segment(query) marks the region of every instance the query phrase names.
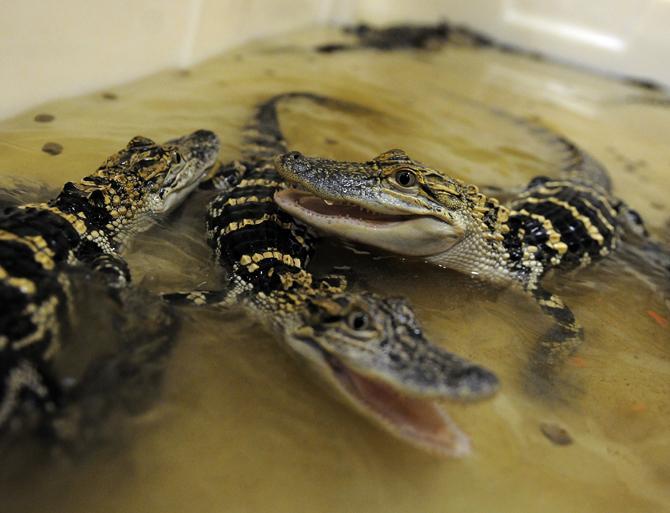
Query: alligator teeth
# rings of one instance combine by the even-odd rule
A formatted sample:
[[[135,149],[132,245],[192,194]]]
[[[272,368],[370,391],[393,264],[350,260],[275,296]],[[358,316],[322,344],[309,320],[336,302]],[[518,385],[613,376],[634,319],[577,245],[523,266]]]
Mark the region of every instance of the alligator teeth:
[[[325,200],[323,200],[325,204],[330,206],[334,205],[334,202],[327,200],[323,199]]]

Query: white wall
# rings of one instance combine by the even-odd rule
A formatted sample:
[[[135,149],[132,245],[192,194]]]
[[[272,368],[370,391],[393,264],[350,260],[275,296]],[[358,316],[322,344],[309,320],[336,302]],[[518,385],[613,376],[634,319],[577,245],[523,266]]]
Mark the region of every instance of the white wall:
[[[591,66],[655,79],[670,85],[670,35],[670,0],[306,0],[0,0],[0,117],[5,117],[47,100],[87,92],[123,82],[169,67],[186,66],[253,38],[275,34],[317,23],[366,21],[372,23],[400,21],[433,21],[443,18],[466,23],[507,41]]]

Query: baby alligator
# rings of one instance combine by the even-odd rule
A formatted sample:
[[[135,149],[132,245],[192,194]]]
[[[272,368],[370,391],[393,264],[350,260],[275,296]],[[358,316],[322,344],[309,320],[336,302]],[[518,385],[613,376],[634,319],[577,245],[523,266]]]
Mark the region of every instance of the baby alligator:
[[[219,140],[212,132],[202,130],[161,145],[143,137],[136,137],[123,149],[106,160],[95,173],[78,182],[68,182],[57,197],[47,203],[27,204],[0,210],[0,357],[0,430],[29,406],[35,404],[45,410],[53,410],[60,398],[60,388],[50,373],[50,361],[59,348],[62,330],[67,323],[70,280],[66,272],[70,266],[81,264],[99,273],[113,290],[120,291],[130,280],[128,267],[118,253],[133,234],[148,227],[152,217],[166,213],[179,204],[202,179],[207,169],[213,166],[219,150]]]
[[[306,157],[294,151],[277,158],[278,170],[282,177],[299,187],[278,192],[275,199],[285,211],[321,231],[402,255],[421,257],[437,265],[454,269],[495,284],[516,284],[533,298],[544,312],[553,318],[555,324],[543,340],[535,360],[542,366],[555,363],[573,351],[582,340],[583,334],[571,311],[558,296],[546,290],[540,282],[550,269],[556,268],[565,270],[583,267],[604,257],[616,248],[624,231],[629,228],[640,234],[644,230],[638,215],[611,195],[608,174],[595,160],[564,138],[533,124],[533,131],[561,147],[565,159],[561,164],[562,176],[556,179],[537,177],[505,207],[495,198],[484,195],[476,187],[429,168],[411,158],[402,150],[391,150],[365,162],[345,162]]]
[[[308,229],[277,207],[272,196],[285,186],[275,171],[273,157],[287,149],[278,124],[277,105],[282,99],[303,97],[321,104],[347,108],[346,104],[308,93],[292,93],[273,97],[260,105],[245,132],[243,155],[244,163],[227,167],[215,180],[222,189],[209,205],[207,213],[208,239],[218,262],[228,271],[229,283],[225,290],[170,294],[165,297],[172,302],[216,305],[220,307],[241,306],[273,332],[296,354],[305,360],[356,409],[375,421],[387,430],[417,446],[444,455],[457,456],[468,452],[468,439],[453,424],[435,400],[442,398],[470,400],[488,397],[498,389],[498,381],[492,373],[431,344],[425,338],[410,306],[403,299],[383,298],[368,292],[347,292],[344,277],[331,275],[317,279],[306,269],[313,252],[314,240]],[[242,179],[231,191],[230,176]]]

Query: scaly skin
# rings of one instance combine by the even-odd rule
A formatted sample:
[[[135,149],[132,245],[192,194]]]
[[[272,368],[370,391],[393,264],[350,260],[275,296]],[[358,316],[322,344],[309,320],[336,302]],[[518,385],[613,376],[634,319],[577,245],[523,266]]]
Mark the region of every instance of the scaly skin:
[[[63,325],[67,323],[70,281],[66,272],[72,266],[83,265],[99,274],[112,289],[118,291],[129,283],[130,275],[120,252],[132,235],[150,226],[152,218],[166,214],[183,200],[200,181],[216,159],[219,147],[218,138],[211,132],[202,130],[162,145],[142,137],[133,138],[125,148],[107,159],[96,172],[77,182],[68,182],[57,197],[46,203],[27,204],[0,210],[0,301],[3,306],[0,316],[0,430],[25,406],[37,403],[44,410],[53,411],[60,395],[60,386],[51,378],[50,361],[59,348]]]
[[[225,167],[212,182],[221,189],[208,207],[207,218],[208,239],[218,261],[229,273],[229,286],[223,290],[170,294],[166,296],[171,302],[214,305],[221,307],[240,306],[257,318],[289,348],[305,360],[356,409],[392,433],[419,447],[444,455],[459,456],[468,452],[468,441],[433,400],[440,398],[471,400],[491,396],[499,386],[492,373],[431,344],[424,336],[411,308],[404,300],[380,297],[368,292],[356,293],[347,291],[346,281],[340,276],[315,277],[306,269],[314,249],[314,239],[307,228],[279,209],[272,199],[285,186],[276,172],[272,158],[288,149],[279,129],[276,104],[287,98],[304,98],[327,106],[353,108],[347,104],[308,93],[291,93],[274,97],[260,105],[245,133],[243,162]]]
[[[625,229],[644,231],[638,216],[610,194],[607,173],[598,163],[570,142],[538,125],[532,130],[560,146],[565,157],[561,163],[562,177],[555,180],[537,176],[507,207],[499,205],[498,199],[481,194],[475,185],[467,184],[415,161],[401,150],[391,150],[365,162],[345,162],[306,157],[296,152],[287,153],[277,158],[276,164],[279,174],[299,189],[282,191],[276,195],[276,201],[288,213],[323,232],[406,256],[415,256],[498,285],[514,284],[533,297],[544,313],[552,317],[555,325],[543,339],[536,358],[540,365],[555,364],[573,351],[581,342],[583,334],[571,311],[558,296],[544,289],[540,283],[547,272],[555,268],[566,270],[585,266],[604,257],[616,248]]]

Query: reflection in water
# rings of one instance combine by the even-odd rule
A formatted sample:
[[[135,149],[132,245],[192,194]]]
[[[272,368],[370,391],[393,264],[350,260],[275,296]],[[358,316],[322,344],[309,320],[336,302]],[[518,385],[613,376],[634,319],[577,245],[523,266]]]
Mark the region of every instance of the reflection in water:
[[[464,276],[417,262],[356,254],[325,241],[314,262],[318,272],[334,265],[350,266],[358,281],[380,293],[409,296],[431,339],[498,372],[504,388],[492,401],[460,407],[449,406],[450,415],[472,438],[475,454],[466,460],[440,461],[402,444],[334,400],[259,326],[237,313],[185,310],[165,378],[162,402],[123,421],[121,443],[106,445],[74,464],[55,459],[39,465],[29,459],[0,484],[4,511],[259,511],[561,511],[660,511],[670,503],[670,450],[667,435],[670,370],[669,311],[651,288],[614,259],[571,277],[558,276],[548,284],[568,301],[586,330],[586,342],[568,363],[553,394],[539,397],[526,392],[524,371],[532,345],[547,327],[535,307],[514,291],[483,290]],[[670,127],[670,117],[663,105],[647,102],[626,103],[626,98],[658,93],[490,49],[447,48],[426,53],[358,51],[316,55],[308,48],[332,37],[321,30],[257,44],[198,66],[188,74],[168,72],[99,94],[52,103],[0,124],[0,160],[3,176],[19,177],[50,190],[89,172],[136,133],[161,140],[199,128],[215,130],[223,141],[222,158],[237,157],[241,131],[254,103],[274,93],[290,90],[309,90],[368,105],[379,113],[360,117],[299,103],[282,108],[282,125],[294,148],[310,155],[356,160],[398,146],[427,164],[472,182],[499,187],[524,184],[531,176],[556,174],[552,149],[465,99],[500,107],[520,116],[536,116],[582,145],[610,169],[616,193],[642,214],[652,230],[661,233],[668,217],[667,188],[662,174],[668,163],[665,135]],[[207,199],[202,193],[161,226],[141,236],[128,255],[137,284],[155,291],[216,287],[220,280],[204,241],[203,209]],[[41,151],[50,141],[63,148],[58,155]],[[52,116],[47,123],[35,117]]]

